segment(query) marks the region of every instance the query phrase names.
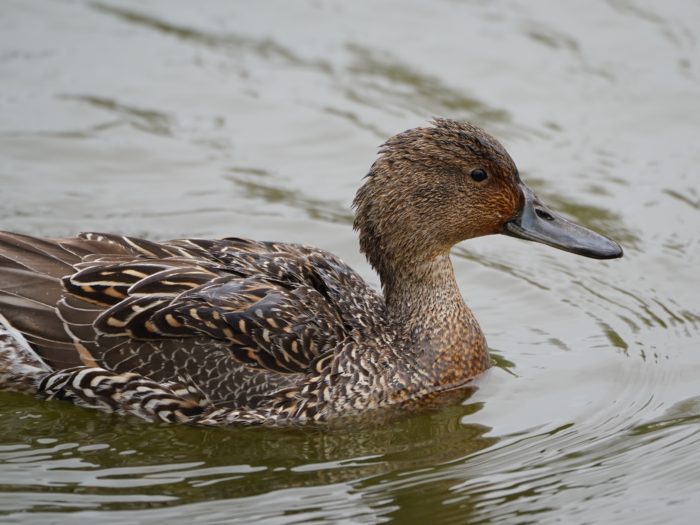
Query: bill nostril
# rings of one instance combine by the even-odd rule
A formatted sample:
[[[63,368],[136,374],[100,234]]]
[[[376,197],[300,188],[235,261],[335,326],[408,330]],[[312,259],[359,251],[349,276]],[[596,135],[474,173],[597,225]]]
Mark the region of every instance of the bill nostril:
[[[542,208],[537,207],[535,210],[536,215],[543,220],[552,221],[554,220],[554,216],[552,216],[549,212]]]

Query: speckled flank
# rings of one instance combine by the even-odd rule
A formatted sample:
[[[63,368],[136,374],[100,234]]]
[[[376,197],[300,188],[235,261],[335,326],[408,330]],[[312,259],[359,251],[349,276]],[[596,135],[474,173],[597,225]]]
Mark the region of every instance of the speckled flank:
[[[326,421],[382,407],[416,406],[464,383],[490,366],[485,339],[474,316],[462,300],[449,258],[450,246],[464,239],[497,232],[516,214],[521,202],[516,166],[497,141],[476,126],[438,119],[433,126],[406,131],[386,142],[355,200],[356,222],[362,249],[382,279],[383,296],[368,286],[354,271],[330,253],[306,246],[239,239],[152,241],[91,232],[71,239],[48,240],[7,233],[0,235],[0,310],[12,332],[0,333],[0,380],[2,388],[29,391],[47,399],[65,399],[80,405],[158,420],[202,424],[276,424]],[[487,181],[476,181],[468,173],[477,168],[488,171]]]

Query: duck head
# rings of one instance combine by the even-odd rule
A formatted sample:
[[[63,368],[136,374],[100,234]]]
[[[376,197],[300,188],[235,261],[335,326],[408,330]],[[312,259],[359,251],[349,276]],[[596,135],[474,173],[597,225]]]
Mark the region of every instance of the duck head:
[[[617,243],[595,232],[569,221],[548,208],[520,178],[514,162],[499,142],[485,131],[471,124],[445,119],[434,119],[433,126],[411,129],[392,137],[380,148],[379,157],[372,166],[354,201],[356,212],[354,227],[359,231],[361,249],[383,279],[390,273],[415,267],[448,253],[453,245],[465,239],[499,233],[541,243],[587,257],[605,259],[622,257],[622,249]]]

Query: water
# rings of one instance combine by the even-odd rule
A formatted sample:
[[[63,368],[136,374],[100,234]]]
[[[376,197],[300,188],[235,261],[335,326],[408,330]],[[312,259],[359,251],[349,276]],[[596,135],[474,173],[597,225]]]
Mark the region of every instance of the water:
[[[1,228],[33,234],[68,235],[83,230],[114,231],[156,238],[230,235],[314,244],[337,253],[375,285],[378,280],[358,252],[348,206],[382,139],[437,115],[473,120],[503,139],[525,178],[554,208],[623,242],[625,259],[602,263],[503,237],[465,242],[454,250],[455,269],[464,295],[479,317],[499,365],[475,382],[476,392],[461,404],[376,427],[336,430],[200,429],[150,424],[11,394],[0,394],[0,520],[4,523],[379,523],[694,523],[700,510],[700,307],[698,303],[700,122],[699,5],[691,0],[657,3],[634,0],[559,2],[494,1],[332,2],[108,2],[5,0],[0,7],[0,207]]]

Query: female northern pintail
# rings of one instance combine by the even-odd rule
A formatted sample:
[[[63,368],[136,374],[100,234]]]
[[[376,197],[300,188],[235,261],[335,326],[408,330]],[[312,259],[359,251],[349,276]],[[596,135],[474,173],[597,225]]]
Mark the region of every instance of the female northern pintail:
[[[544,206],[519,177],[516,166],[500,143],[476,125],[436,118],[432,126],[410,129],[386,141],[354,201],[361,249],[381,278],[383,295],[374,290],[336,256],[310,246],[229,238],[217,240],[190,239],[156,242],[110,234],[85,233],[71,239],[43,239],[8,233],[0,234],[0,388],[156,420],[202,424],[273,424],[319,422],[383,407],[415,405],[462,385],[491,365],[483,332],[459,293],[449,256],[451,246],[465,239],[499,233],[539,242],[588,257],[607,259],[623,255],[619,244],[566,220]]]

